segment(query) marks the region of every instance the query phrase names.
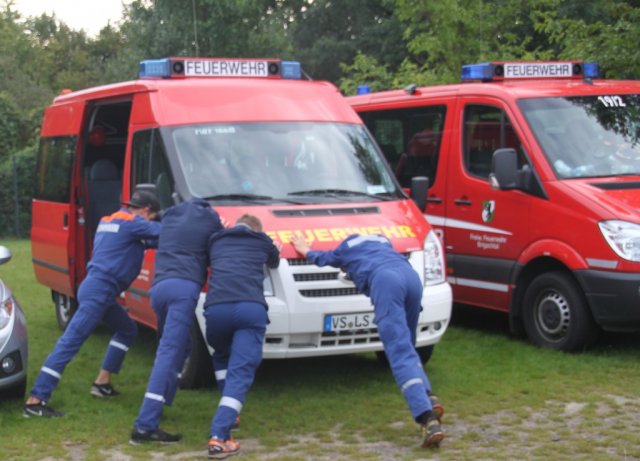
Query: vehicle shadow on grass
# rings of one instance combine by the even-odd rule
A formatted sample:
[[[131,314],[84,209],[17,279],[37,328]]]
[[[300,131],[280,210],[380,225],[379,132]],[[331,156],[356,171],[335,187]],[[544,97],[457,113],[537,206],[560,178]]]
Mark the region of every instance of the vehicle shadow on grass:
[[[524,333],[520,335],[511,332],[509,324],[509,315],[506,313],[460,304],[455,304],[452,311],[450,326],[465,329],[470,329],[492,335],[497,335],[516,340],[528,341]],[[615,350],[616,351],[627,350],[636,352],[640,351],[640,332],[605,332],[601,332],[597,341],[588,352],[596,354],[605,353]]]
[[[374,352],[336,356],[288,359],[284,360],[263,360],[258,371],[258,379],[276,386],[281,385],[290,388],[304,387],[309,393],[326,390],[328,383],[333,387],[357,387],[369,383],[373,380],[384,380],[388,379],[390,371],[388,366],[377,359]]]

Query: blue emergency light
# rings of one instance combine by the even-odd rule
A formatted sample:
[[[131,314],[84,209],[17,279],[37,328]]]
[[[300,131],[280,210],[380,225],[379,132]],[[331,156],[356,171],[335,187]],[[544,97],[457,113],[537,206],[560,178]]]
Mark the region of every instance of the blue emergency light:
[[[139,78],[173,78],[206,77],[243,77],[266,78],[301,79],[302,74],[300,62],[291,61],[248,59],[203,58],[166,58],[162,59],[140,61],[139,72]]]
[[[568,78],[575,79],[579,78],[590,79],[599,78],[598,65],[595,63],[586,63],[574,61],[557,61],[553,62],[489,62],[467,65],[462,66],[461,81],[490,81],[532,79]]]
[[[360,95],[367,94],[371,93],[371,89],[369,85],[364,84],[362,85],[358,85],[357,88],[357,94]]]
[[[139,78],[165,78],[171,76],[171,63],[169,57],[164,59],[150,60],[141,61],[139,65]]]
[[[301,79],[301,66],[299,62],[291,61],[282,61],[280,67],[281,77],[284,79]]]
[[[599,76],[599,67],[597,63],[584,63],[583,66],[583,72],[584,78],[590,78],[588,79],[598,78]]]

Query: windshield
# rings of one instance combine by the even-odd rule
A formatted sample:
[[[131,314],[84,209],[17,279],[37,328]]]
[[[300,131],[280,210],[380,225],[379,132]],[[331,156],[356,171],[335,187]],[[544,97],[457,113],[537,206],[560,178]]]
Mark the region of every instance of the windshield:
[[[606,95],[557,98],[529,99],[520,100],[519,105],[545,154],[559,178],[594,177],[603,177],[640,174],[640,95]]]
[[[171,137],[191,195],[216,201],[273,201],[303,203],[320,203],[340,201],[386,200],[402,196],[364,126],[330,123],[280,122],[276,123],[238,123],[179,126],[171,129]]]

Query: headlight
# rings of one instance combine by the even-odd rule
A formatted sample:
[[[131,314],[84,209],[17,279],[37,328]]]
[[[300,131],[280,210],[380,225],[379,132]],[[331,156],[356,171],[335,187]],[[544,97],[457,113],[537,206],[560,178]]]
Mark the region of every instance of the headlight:
[[[0,303],[0,329],[4,328],[10,323],[13,310],[14,306],[13,299],[10,297],[4,301]]]
[[[265,268],[264,273],[265,277],[263,281],[263,293],[265,297],[272,296],[274,296],[273,284],[271,279],[270,272],[269,270]]]
[[[599,223],[599,227],[603,235],[607,242],[616,254],[622,258],[631,261],[640,262],[640,225],[623,221],[614,220],[604,221]]]
[[[439,284],[445,282],[445,266],[444,255],[440,241],[433,230],[428,233],[424,243],[424,274],[425,286],[429,286]]]

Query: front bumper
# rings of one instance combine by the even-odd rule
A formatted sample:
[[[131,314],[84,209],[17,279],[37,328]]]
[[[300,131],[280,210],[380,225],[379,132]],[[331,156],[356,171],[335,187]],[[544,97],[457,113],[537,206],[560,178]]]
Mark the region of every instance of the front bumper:
[[[640,330],[640,273],[624,273],[593,270],[575,271],[575,274],[583,288],[594,318],[597,324],[607,331],[633,331]]]
[[[359,295],[333,300],[332,309],[327,309],[328,301],[318,298],[308,305],[297,305],[294,312],[279,298],[268,298],[270,323],[267,328],[263,352],[265,359],[280,359],[340,355],[383,350],[383,345],[378,336],[376,327],[363,330],[342,332],[338,335],[323,333],[324,315],[331,314],[362,312],[373,312],[373,308],[368,297]],[[448,282],[424,288],[422,301],[423,308],[418,321],[416,347],[434,345],[442,338],[450,322],[452,305],[452,291]],[[202,309],[203,295],[196,311],[198,321],[203,335],[206,329]]]
[[[23,312],[17,302],[14,305],[14,314],[12,320],[0,334],[0,364],[5,363],[11,365],[10,369],[3,370],[0,365],[0,393],[5,389],[11,388],[25,380],[27,376],[28,352],[28,345],[26,324],[26,320]]]

